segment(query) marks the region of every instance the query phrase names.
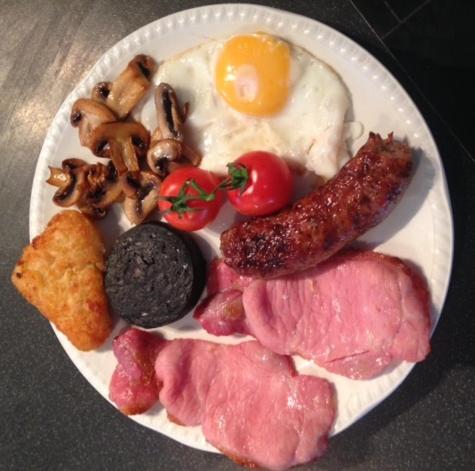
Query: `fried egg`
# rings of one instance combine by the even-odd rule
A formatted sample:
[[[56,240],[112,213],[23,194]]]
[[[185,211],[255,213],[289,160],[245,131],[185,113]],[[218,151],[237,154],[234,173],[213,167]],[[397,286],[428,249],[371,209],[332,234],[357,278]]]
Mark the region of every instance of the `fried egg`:
[[[189,102],[189,113],[185,131],[190,142],[203,156],[200,167],[218,173],[225,173],[227,164],[246,152],[260,150],[272,152],[325,178],[331,178],[338,171],[346,157],[343,135],[345,116],[350,105],[349,93],[339,76],[331,67],[302,48],[270,35],[262,33],[233,36],[227,40],[212,40],[161,63],[155,78],[156,83],[167,82],[175,89],[181,103]],[[141,120],[152,129],[156,123],[147,123],[147,116],[153,115],[151,108],[142,113]]]

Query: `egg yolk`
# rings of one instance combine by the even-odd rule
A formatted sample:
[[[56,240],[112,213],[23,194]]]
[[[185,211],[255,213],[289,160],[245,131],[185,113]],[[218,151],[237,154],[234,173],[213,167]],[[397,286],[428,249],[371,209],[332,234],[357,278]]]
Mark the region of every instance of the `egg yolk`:
[[[224,99],[233,109],[246,114],[257,116],[267,116],[279,112],[286,104],[289,92],[290,60],[290,49],[288,43],[266,34],[252,34],[234,37],[226,42],[216,64],[215,80],[217,90]]]

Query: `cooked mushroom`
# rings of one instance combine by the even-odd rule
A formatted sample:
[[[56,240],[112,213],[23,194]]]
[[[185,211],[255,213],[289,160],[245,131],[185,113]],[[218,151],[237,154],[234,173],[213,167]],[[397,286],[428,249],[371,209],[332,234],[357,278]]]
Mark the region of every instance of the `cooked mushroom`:
[[[68,207],[77,203],[80,199],[83,193],[85,185],[85,179],[84,166],[87,166],[87,163],[79,159],[67,159],[62,162],[62,167],[60,168],[49,167],[50,171],[50,176],[47,181],[47,183],[60,188],[55,192],[53,198],[54,203],[62,207]]]
[[[79,138],[81,145],[86,147],[91,148],[91,135],[95,128],[104,123],[116,121],[117,117],[107,106],[90,99],[77,99],[73,106],[70,117],[70,122],[73,127],[79,127]]]
[[[80,209],[83,207],[90,207],[96,209],[105,209],[120,198],[122,193],[122,187],[119,181],[116,169],[111,161],[106,166],[100,163],[90,166],[86,174],[86,190],[80,201]]]
[[[126,117],[147,92],[151,84],[151,78],[156,70],[156,63],[150,56],[144,55],[138,55],[129,62],[127,66],[113,82],[100,82],[94,88],[92,94],[92,98],[107,105],[111,109],[122,119]]]
[[[187,112],[187,103],[182,111],[180,108],[179,103],[174,89],[168,83],[160,83],[157,88],[155,94],[155,103],[157,115],[158,127],[161,133],[161,139],[170,139],[183,140],[183,134],[181,128],[185,121]]]
[[[151,145],[147,155],[147,162],[151,170],[163,178],[178,168],[185,166],[193,165],[197,166],[201,161],[201,156],[183,142],[183,136],[182,127],[185,121],[188,110],[188,103],[181,109],[174,89],[168,83],[160,83],[155,92],[155,101],[158,125],[152,135]]]
[[[103,124],[96,129],[93,134],[92,150],[95,155],[111,159],[119,175],[119,179],[123,182],[125,177],[129,174],[133,176],[140,170],[139,161],[138,159],[146,155],[149,142],[149,134],[142,124],[134,122],[119,122]],[[126,186],[124,186],[124,192],[129,196],[133,196]]]
[[[59,187],[63,186],[65,183],[69,182],[70,176],[71,171],[88,164],[81,159],[71,158],[69,159],[65,159],[62,163],[62,168],[49,167],[50,172],[50,176],[46,182],[52,185]]]
[[[163,139],[152,144],[147,154],[147,162],[151,170],[156,173],[162,178],[164,178],[170,173],[179,168],[192,165],[195,166],[199,165],[201,161],[201,156],[195,151],[184,143],[174,139]]]
[[[107,209],[105,208],[97,208],[90,206],[91,207],[86,206],[82,206],[78,208],[82,213],[94,219],[101,219],[105,217],[107,213]]]
[[[122,190],[128,198],[137,199],[138,197],[138,193],[141,187],[139,180],[140,176],[140,172],[131,173],[129,172],[119,177],[119,182],[120,180]]]
[[[157,204],[159,196],[160,179],[150,172],[142,171],[137,182],[139,186],[137,193],[137,198],[132,198],[126,197],[124,203],[124,211],[127,217],[132,224],[140,224],[153,210],[157,208]]]
[[[161,131],[159,127],[158,127],[151,133],[150,144],[152,145],[157,142],[163,139],[164,139]]]
[[[152,143],[150,148],[147,153],[147,163],[151,170],[159,175],[163,178],[169,173],[168,168],[169,162],[178,160],[181,154],[182,148],[181,142],[174,139],[164,139]]]
[[[58,205],[64,207],[76,204],[81,212],[95,218],[103,218],[107,212],[107,208],[121,197],[122,193],[122,189],[113,163],[111,162],[106,166],[100,163],[90,164],[80,159],[67,159],[62,162],[62,168],[54,168],[50,167],[50,176],[47,183],[60,187],[54,196],[53,201]]]

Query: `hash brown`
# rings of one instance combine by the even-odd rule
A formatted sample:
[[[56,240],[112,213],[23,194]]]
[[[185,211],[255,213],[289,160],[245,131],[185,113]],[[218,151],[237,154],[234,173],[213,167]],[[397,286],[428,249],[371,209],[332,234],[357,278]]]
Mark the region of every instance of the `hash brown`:
[[[32,304],[67,337],[76,348],[85,351],[97,348],[105,341],[113,328],[103,281],[105,247],[97,230],[89,219],[78,211],[68,210],[56,215],[51,219],[43,233],[34,239],[31,244],[24,249],[22,256],[15,266],[12,276],[12,282],[22,295]]]

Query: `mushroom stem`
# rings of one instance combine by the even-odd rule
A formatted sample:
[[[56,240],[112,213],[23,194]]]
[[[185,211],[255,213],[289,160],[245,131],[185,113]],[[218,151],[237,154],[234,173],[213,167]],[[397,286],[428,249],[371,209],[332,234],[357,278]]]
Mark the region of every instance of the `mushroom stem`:
[[[123,160],[127,168],[131,172],[135,172],[139,170],[139,166],[136,154],[134,144],[133,146],[132,138],[128,138],[130,139],[125,140],[122,147],[122,152]]]
[[[120,177],[128,172],[128,168],[123,157],[122,146],[116,140],[111,140],[109,143],[109,155]]]
[[[99,156],[111,159],[116,169],[125,194],[133,198],[134,191],[128,183],[129,179],[134,179],[140,170],[139,158],[146,155],[150,137],[148,132],[141,123],[133,122],[119,122],[105,124],[100,126],[95,130],[93,143],[94,153]]]
[[[48,184],[58,187],[60,187],[68,183],[70,178],[68,174],[64,169],[52,167],[50,165],[49,169],[50,171],[50,175],[47,181]]]

